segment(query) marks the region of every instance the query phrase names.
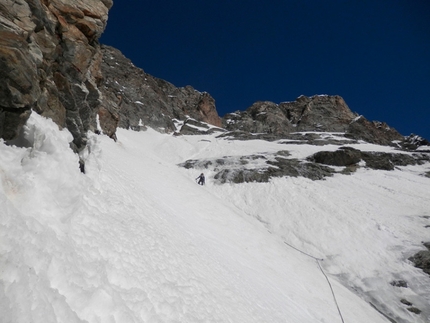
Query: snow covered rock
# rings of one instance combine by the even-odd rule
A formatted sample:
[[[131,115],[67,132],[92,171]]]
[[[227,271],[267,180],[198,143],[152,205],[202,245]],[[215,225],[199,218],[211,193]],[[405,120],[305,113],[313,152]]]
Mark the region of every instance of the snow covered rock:
[[[415,150],[420,147],[423,146],[424,150],[427,146],[427,150],[430,151],[430,142],[426,139],[420,136],[414,134],[410,134],[412,135],[407,136],[402,143],[402,146],[407,149],[411,150]]]
[[[225,130],[221,128],[215,127],[206,123],[195,120],[190,118],[182,122],[179,131],[174,134],[177,135],[197,135],[211,134],[215,132],[224,132]]]

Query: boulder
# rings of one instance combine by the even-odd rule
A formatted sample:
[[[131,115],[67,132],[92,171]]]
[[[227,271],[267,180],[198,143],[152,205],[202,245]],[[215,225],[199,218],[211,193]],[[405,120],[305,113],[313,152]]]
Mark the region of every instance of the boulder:
[[[380,152],[361,152],[362,159],[366,162],[367,167],[378,170],[394,170],[395,166],[399,166],[416,165],[417,161],[413,156],[405,154],[388,153]]]
[[[320,151],[308,157],[307,160],[317,163],[335,166],[350,166],[358,163],[362,160],[365,161],[367,167],[378,170],[393,170],[397,166],[415,165],[421,162],[422,155],[416,154],[396,153],[376,152],[365,152],[349,147],[341,147],[335,151]]]
[[[350,147],[342,147],[335,151],[321,151],[314,154],[307,159],[309,160],[318,163],[335,166],[348,166],[356,164],[360,162],[361,158],[361,151]]]
[[[414,263],[415,267],[422,269],[423,271],[429,275],[430,275],[430,242],[427,242],[423,245],[428,249],[420,251],[413,256],[409,258],[410,261]]]

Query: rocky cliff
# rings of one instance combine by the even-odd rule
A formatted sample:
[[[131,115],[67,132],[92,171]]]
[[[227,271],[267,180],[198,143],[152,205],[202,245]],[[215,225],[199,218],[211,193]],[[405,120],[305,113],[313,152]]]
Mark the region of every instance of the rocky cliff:
[[[190,86],[182,87],[177,87],[166,81],[152,76],[137,67],[118,50],[108,46],[102,46],[103,61],[102,70],[104,77],[104,82],[100,89],[103,95],[101,102],[102,111],[106,111],[104,118],[111,122],[104,122],[105,126],[102,125],[102,131],[111,137],[115,131],[115,123],[124,128],[138,130],[148,126],[163,132],[171,132],[176,131],[175,120],[184,120],[191,118],[220,127],[222,124],[215,107],[215,101],[207,92],[199,92]]]
[[[294,101],[277,104],[272,102],[256,102],[246,110],[228,114],[222,120],[218,115],[214,99],[207,92],[200,92],[190,86],[178,87],[164,80],[151,76],[136,66],[115,48],[100,45],[98,40],[105,28],[112,0],[26,0],[20,1],[4,0],[0,5],[0,138],[11,140],[17,137],[32,110],[55,121],[61,127],[67,127],[74,137],[72,147],[76,152],[86,146],[87,130],[100,131],[116,140],[116,127],[140,130],[148,126],[163,132],[185,134],[204,133],[216,128],[208,128],[207,124],[226,130],[223,135],[240,139],[260,138],[268,140],[285,139],[296,140],[299,132],[341,132],[346,139],[362,140],[383,145],[400,144],[411,150],[428,141],[413,136],[406,139],[394,129],[382,122],[371,122],[352,112],[340,96],[301,96]],[[318,135],[306,134],[308,140],[316,142]]]
[[[67,127],[74,137],[73,148],[78,149],[86,145],[86,133],[94,125],[95,113],[99,105],[100,94],[98,87],[102,80],[101,68],[102,56],[98,40],[106,25],[109,9],[112,5],[112,0],[32,0],[20,1],[4,0],[0,6],[0,136],[7,140],[17,136],[21,125],[28,119],[31,109],[44,116],[52,118],[60,127]]]
[[[233,132],[240,131],[234,135],[245,138],[244,133],[254,133],[265,139],[271,140],[288,138],[295,139],[295,132],[338,132],[345,133],[345,138],[360,140],[383,145],[390,145],[394,141],[403,141],[404,137],[393,128],[384,123],[378,122],[372,122],[352,112],[343,99],[339,96],[318,95],[311,97],[301,96],[292,102],[285,102],[278,104],[271,102],[256,102],[245,111],[238,111],[226,115],[223,120],[223,124],[226,129]]]
[[[100,89],[103,94],[102,105],[104,124],[112,126],[102,128],[103,132],[112,137],[117,126],[139,130],[147,126],[166,132],[176,131],[174,121],[185,121],[189,118],[223,128],[228,132],[222,135],[243,139],[253,139],[257,138],[269,140],[286,139],[297,139],[297,132],[343,132],[346,139],[362,140],[377,144],[390,145],[394,142],[403,143],[406,139],[393,128],[382,122],[369,121],[364,117],[352,112],[341,96],[318,95],[311,97],[301,96],[292,102],[275,103],[266,101],[255,103],[245,111],[238,111],[225,115],[221,120],[217,113],[214,99],[207,93],[202,93],[189,86],[179,88],[164,80],[153,77],[137,67],[118,50],[108,46],[102,46],[103,59],[102,68],[104,83]],[[184,134],[205,133],[204,124],[187,127],[186,122],[178,132]]]

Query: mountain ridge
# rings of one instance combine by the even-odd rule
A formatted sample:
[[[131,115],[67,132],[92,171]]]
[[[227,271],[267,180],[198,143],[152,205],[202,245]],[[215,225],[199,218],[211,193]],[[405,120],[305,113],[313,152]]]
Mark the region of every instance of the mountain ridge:
[[[7,5],[0,8],[2,42],[0,42],[2,61],[0,84],[0,137],[6,140],[12,140],[18,136],[31,110],[54,120],[59,126],[68,128],[74,138],[72,147],[76,153],[85,148],[87,131],[96,131],[99,123],[100,130],[115,139],[116,127],[140,129],[139,121],[162,131],[175,132],[173,119],[184,121],[189,117],[232,131],[259,132],[267,133],[266,138],[284,136],[296,131],[346,131],[350,137],[387,145],[394,140],[402,141],[410,150],[422,145],[428,145],[428,141],[418,136],[413,140],[407,140],[394,129],[383,122],[371,122],[362,117],[354,121],[351,112],[341,96],[302,96],[291,102],[256,102],[244,111],[228,114],[221,119],[216,111],[215,100],[209,93],[196,91],[192,86],[177,87],[167,81],[151,76],[135,66],[116,49],[100,44],[98,40],[106,25],[108,12],[113,3],[109,0],[84,2],[79,0],[70,5],[60,0],[46,2],[36,1],[23,1],[20,6]]]
[[[428,141],[418,136],[412,135],[408,137],[403,136],[384,122],[374,121],[368,121],[365,117],[351,111],[341,96],[317,95],[310,97],[302,96],[291,102],[282,102],[278,104],[267,101],[257,101],[246,110],[228,113],[220,119],[217,113],[214,99],[206,92],[201,93],[189,86],[182,88],[178,88],[166,81],[155,78],[132,64],[119,50],[106,45],[102,46],[104,55],[103,68],[107,77],[102,90],[105,98],[114,98],[118,96],[129,97],[123,107],[112,107],[112,113],[118,115],[121,127],[137,129],[140,122],[159,130],[174,132],[172,120],[185,121],[189,118],[208,123],[225,129],[231,132],[240,132],[242,139],[256,133],[269,140],[293,138],[295,132],[311,131],[322,132],[344,132],[348,138],[384,145],[392,145],[413,150],[422,145],[429,145]],[[127,66],[127,75],[117,66]],[[109,106],[109,100],[104,100],[102,104]]]

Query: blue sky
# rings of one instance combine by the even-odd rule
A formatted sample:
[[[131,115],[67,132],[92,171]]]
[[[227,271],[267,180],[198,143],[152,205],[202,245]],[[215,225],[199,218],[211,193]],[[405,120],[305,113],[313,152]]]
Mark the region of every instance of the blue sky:
[[[101,43],[116,47],[137,66],[152,75],[166,80],[177,86],[190,85],[200,91],[207,91],[214,97],[219,115],[238,110],[245,110],[256,101],[265,100],[276,102],[292,101],[301,95],[325,94],[342,96],[352,111],[363,115],[370,120],[384,121],[404,135],[418,134],[430,140],[430,18],[430,0],[376,0],[372,1],[298,0],[237,1],[233,0],[203,1],[193,0],[167,1],[115,2],[109,14],[108,26],[101,39]]]

